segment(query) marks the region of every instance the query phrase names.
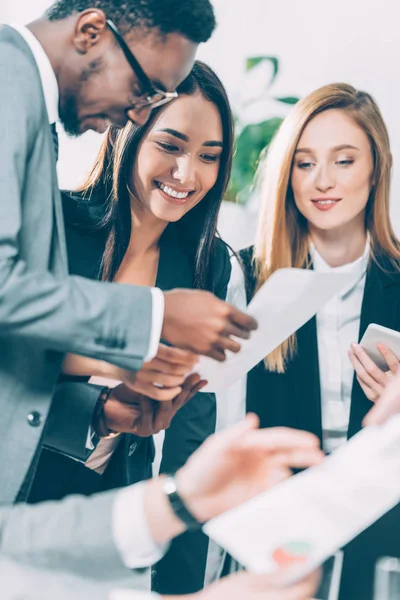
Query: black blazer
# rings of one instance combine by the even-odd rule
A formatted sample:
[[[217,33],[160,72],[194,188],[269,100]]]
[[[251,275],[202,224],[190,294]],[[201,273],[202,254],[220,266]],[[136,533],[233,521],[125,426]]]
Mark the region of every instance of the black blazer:
[[[30,495],[29,502],[36,502],[48,499],[58,499],[70,493],[90,494],[106,489],[124,486],[151,477],[151,467],[154,456],[154,446],[152,438],[141,438],[128,434],[123,436],[104,474],[101,476],[69,458],[45,449],[42,453]],[[63,202],[70,273],[94,279],[99,279],[101,260],[106,241],[107,231],[96,226],[103,213],[103,207],[94,201],[83,200],[77,195],[63,194]],[[214,394],[198,393],[175,416],[165,434],[160,472],[173,472],[180,468],[208,436],[214,433],[216,424],[216,402]],[[200,532],[185,534],[173,542],[170,549],[154,570],[154,588],[162,594],[172,593],[187,594],[200,590],[203,586],[208,546],[208,538]],[[163,290],[193,287],[194,260],[190,251],[181,240],[173,223],[165,231],[160,242],[160,254],[156,286]],[[217,238],[212,264],[215,285],[214,292],[220,299],[225,299],[231,270],[227,246]],[[84,390],[88,385],[85,378],[68,378],[69,380],[80,381]]]
[[[315,434],[322,440],[321,404],[316,321],[314,317],[297,331],[297,353],[284,374],[273,373],[266,370],[262,362],[249,373],[247,387],[247,409],[259,415],[262,427],[287,426],[309,431]],[[400,505],[398,505],[354,540],[346,546],[341,589],[340,600],[372,600],[374,567],[377,559],[383,555],[400,556]],[[376,323],[400,331],[400,274],[389,274],[378,268],[374,262],[368,268],[362,306],[359,336],[360,340],[369,323]],[[354,376],[352,391],[350,417],[348,436],[351,437],[361,429],[362,420],[373,404],[368,400]],[[253,247],[240,252],[246,274],[248,300],[253,296],[256,283],[252,266]],[[394,270],[387,265],[388,272]]]

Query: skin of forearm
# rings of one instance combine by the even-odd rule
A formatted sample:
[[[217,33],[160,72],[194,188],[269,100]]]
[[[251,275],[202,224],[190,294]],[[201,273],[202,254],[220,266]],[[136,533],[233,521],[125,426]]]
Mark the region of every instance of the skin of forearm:
[[[145,510],[150,533],[154,541],[159,545],[163,545],[182,533],[186,530],[185,526],[175,515],[163,490],[163,485],[166,477],[161,476],[156,479],[149,481],[146,486],[145,493]],[[193,600],[192,596],[189,597]]]
[[[116,367],[105,361],[88,358],[72,354],[68,354],[64,360],[62,368],[63,373],[71,375],[86,376],[113,377],[114,371],[116,371]]]

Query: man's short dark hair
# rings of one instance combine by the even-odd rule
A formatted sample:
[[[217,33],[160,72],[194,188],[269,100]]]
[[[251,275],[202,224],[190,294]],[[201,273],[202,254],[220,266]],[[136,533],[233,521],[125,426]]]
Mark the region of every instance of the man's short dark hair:
[[[125,33],[134,28],[152,29],[157,28],[162,35],[173,33],[178,33],[195,43],[206,42],[210,37],[216,25],[214,11],[209,0],[58,0],[49,8],[47,15],[50,20],[60,20],[89,8],[95,8],[103,10],[109,20],[110,19]]]

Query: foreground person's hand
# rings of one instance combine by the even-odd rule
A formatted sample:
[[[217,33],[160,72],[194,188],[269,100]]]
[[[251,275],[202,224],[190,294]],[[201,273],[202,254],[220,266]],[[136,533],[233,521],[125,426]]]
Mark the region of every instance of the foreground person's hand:
[[[290,476],[292,468],[303,468],[319,464],[323,459],[323,454],[319,447],[319,439],[311,433],[282,427],[276,428],[258,429],[258,418],[253,414],[249,414],[243,421],[228,429],[211,436],[189,459],[185,466],[178,471],[176,478],[179,493],[190,511],[200,522],[204,522],[248,500]]]
[[[315,572],[298,583],[288,586],[284,586],[282,574],[278,573],[273,575],[267,574],[253,574],[245,572],[240,572],[224,578],[206,588],[194,596],[184,596],[184,599],[203,600],[311,600],[316,592],[320,580],[319,572]],[[164,597],[164,600],[172,600],[172,597]]]

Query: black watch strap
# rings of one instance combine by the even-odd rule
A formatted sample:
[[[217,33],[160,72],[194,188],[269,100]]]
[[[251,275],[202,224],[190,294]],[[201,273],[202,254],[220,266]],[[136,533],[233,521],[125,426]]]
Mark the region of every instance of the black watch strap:
[[[203,523],[199,522],[188,509],[178,493],[176,481],[174,475],[167,475],[163,486],[163,490],[169,501],[174,514],[186,525],[187,529],[191,531],[201,529]]]

